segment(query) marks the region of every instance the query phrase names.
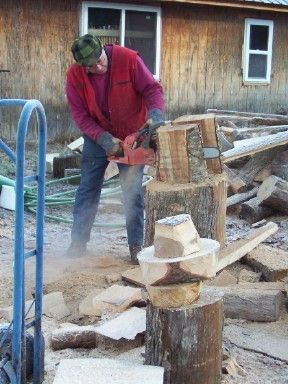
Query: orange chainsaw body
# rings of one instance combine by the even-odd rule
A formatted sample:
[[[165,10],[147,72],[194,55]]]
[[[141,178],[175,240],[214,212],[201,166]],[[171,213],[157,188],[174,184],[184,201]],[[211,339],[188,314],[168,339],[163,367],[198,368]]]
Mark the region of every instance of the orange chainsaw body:
[[[109,156],[107,160],[130,165],[154,165],[156,157],[154,149],[149,147],[147,148],[140,145],[136,148],[133,147],[136,141],[136,133],[133,133],[125,138],[125,139],[121,144],[124,153],[122,157],[114,156]]]

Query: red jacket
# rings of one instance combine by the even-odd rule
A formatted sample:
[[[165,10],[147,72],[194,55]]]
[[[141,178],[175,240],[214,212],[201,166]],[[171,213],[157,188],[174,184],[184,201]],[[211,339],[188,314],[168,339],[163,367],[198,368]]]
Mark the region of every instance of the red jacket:
[[[67,73],[67,80],[71,82],[89,111],[90,114],[95,120],[104,130],[109,132],[114,136],[122,140],[128,135],[138,130],[144,123],[147,119],[147,110],[142,95],[136,92],[134,84],[134,80],[135,74],[137,53],[127,48],[115,45],[112,50],[111,71],[110,81],[108,93],[108,104],[110,116],[109,121],[102,113],[96,102],[94,89],[92,87],[85,69],[77,64],[72,65]]]

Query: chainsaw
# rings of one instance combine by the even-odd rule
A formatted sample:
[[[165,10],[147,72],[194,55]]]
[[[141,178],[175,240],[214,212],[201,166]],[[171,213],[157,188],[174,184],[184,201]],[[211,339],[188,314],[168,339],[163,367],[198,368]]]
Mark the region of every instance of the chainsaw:
[[[123,151],[123,156],[109,156],[107,160],[112,161],[119,163],[130,165],[154,165],[156,160],[156,147],[155,140],[152,140],[156,133],[156,129],[164,123],[155,124],[151,127],[150,120],[148,120],[140,130],[130,135],[128,135],[120,145]]]

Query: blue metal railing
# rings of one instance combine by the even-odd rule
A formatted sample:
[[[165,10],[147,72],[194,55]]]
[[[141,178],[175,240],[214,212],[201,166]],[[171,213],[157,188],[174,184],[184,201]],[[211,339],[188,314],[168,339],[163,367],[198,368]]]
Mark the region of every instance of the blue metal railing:
[[[41,103],[37,100],[7,99],[2,99],[0,102],[0,107],[18,106],[23,107],[20,116],[17,129],[16,148],[16,154],[0,139],[0,148],[9,156],[12,161],[16,162],[16,180],[15,187],[16,197],[15,220],[14,259],[14,283],[13,306],[13,325],[12,348],[12,363],[14,372],[12,380],[12,384],[21,384],[26,382],[26,356],[25,335],[26,331],[25,316],[25,258],[35,255],[36,259],[35,276],[35,317],[32,323],[34,327],[34,346],[33,383],[37,384],[41,383],[43,373],[42,370],[41,358],[43,348],[42,343],[43,341],[41,329],[42,307],[43,265],[43,245],[45,198],[45,164],[46,146],[47,126],[45,112]],[[37,193],[36,234],[36,248],[25,253],[24,244],[24,182],[37,181]],[[25,142],[29,120],[35,110],[38,124],[38,159],[37,174],[32,177],[24,177],[25,151]]]

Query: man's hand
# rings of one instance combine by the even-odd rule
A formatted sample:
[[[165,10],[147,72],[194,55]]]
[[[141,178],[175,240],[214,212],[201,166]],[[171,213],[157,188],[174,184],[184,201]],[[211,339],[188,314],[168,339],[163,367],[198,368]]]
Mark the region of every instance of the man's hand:
[[[109,132],[103,132],[98,138],[96,141],[105,151],[107,156],[119,156],[117,157],[123,156],[123,149],[121,145],[121,140],[112,136]]]

